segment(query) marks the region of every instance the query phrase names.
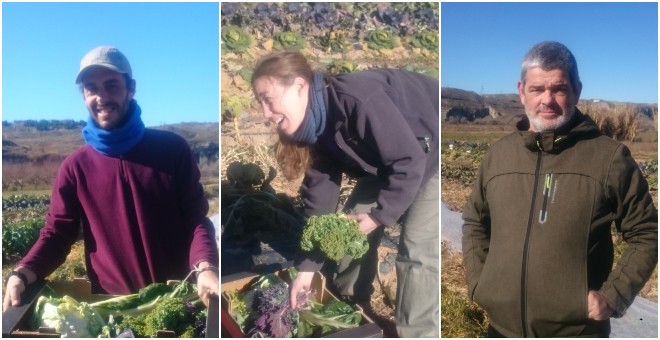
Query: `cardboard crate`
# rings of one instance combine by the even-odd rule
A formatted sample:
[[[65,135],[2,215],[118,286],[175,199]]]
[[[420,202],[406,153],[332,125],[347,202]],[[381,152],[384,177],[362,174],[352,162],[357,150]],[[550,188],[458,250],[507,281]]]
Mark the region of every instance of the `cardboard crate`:
[[[37,300],[43,293],[46,284],[55,291],[64,295],[68,295],[80,302],[94,302],[104,300],[113,297],[113,295],[95,294],[91,294],[91,287],[89,281],[85,279],[75,279],[72,281],[53,281],[47,282],[43,280],[30,285],[22,297],[23,301],[30,301],[24,303],[19,307],[10,307],[7,311],[3,313],[3,330],[2,337],[29,337],[52,338],[59,338],[60,334],[56,332],[54,328],[40,328],[36,330],[29,329],[29,322],[34,310]],[[208,309],[207,324],[207,337],[212,338],[219,338],[218,299],[211,299]],[[172,331],[164,330],[158,332],[158,337],[177,337]]]
[[[362,320],[361,325],[355,328],[344,330],[326,335],[323,337],[341,338],[345,337],[350,338],[368,338],[383,337],[383,330],[367,316],[359,306],[356,306],[362,316]],[[221,277],[221,292],[239,291],[240,292],[247,290],[250,285],[258,279],[261,274],[250,272],[244,272]],[[223,331],[223,337],[247,337],[230,315],[228,311],[229,305],[228,299],[221,293],[221,327]],[[317,272],[313,277],[311,286],[316,295],[316,299],[324,304],[332,300],[339,300],[325,287],[325,278],[322,274]],[[291,282],[287,269],[280,269],[272,272],[287,282]]]

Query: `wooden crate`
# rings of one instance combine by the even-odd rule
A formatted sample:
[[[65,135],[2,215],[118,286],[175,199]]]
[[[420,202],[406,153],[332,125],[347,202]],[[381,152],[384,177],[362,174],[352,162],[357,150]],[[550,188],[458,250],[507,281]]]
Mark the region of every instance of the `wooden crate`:
[[[364,338],[383,337],[383,330],[376,324],[357,306],[362,316],[362,324],[358,327],[329,334],[323,337],[334,338]],[[256,281],[261,274],[250,272],[244,272],[221,277],[221,292],[226,292],[237,291],[241,292],[247,290],[250,285]],[[221,321],[222,337],[230,337],[237,338],[246,336],[237,324],[229,314],[229,302],[225,296],[221,293]],[[324,304],[332,300],[339,300],[325,287],[325,278],[322,274],[317,272],[313,277],[311,286],[317,300]],[[273,272],[279,277],[287,282],[291,282],[287,268]]]

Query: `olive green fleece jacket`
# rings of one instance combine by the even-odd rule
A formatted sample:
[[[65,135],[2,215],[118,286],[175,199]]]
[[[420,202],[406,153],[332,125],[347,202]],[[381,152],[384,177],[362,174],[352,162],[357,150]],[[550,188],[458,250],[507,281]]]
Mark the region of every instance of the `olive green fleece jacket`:
[[[614,317],[623,315],[650,276],[657,262],[657,211],[649,194],[648,185],[626,146],[600,133],[591,119],[576,110],[576,114],[562,131],[536,133],[528,131],[529,121],[522,121],[517,131],[503,138],[492,146],[482,161],[472,193],[465,207],[462,246],[467,276],[469,297],[487,311],[491,327],[508,337],[543,337],[608,336],[610,331],[609,320],[599,322],[588,320],[587,296],[589,290],[597,290],[605,296],[609,305],[615,310]],[[613,269],[612,221],[628,245]]]

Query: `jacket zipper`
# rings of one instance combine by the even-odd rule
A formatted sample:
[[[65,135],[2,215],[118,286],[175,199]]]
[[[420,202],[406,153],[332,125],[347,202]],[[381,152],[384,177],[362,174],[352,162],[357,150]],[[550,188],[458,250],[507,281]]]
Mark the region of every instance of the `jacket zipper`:
[[[545,177],[545,183],[543,193],[543,202],[542,207],[539,214],[539,222],[540,224],[544,224],[547,220],[547,205],[548,203],[552,185],[553,175],[552,173],[548,173]]]
[[[421,142],[419,143],[423,143],[423,148],[425,153],[429,153],[430,151],[430,137],[417,137],[417,140]]]
[[[528,337],[527,333],[526,298],[526,284],[527,260],[531,229],[533,222],[533,218],[535,210],[536,198],[538,188],[538,184],[540,176],[540,170],[543,150],[540,144],[540,140],[537,138],[537,144],[540,148],[537,152],[537,158],[534,179],[534,185],[531,204],[528,221],[524,245],[521,278],[521,311],[522,337],[524,338]]]

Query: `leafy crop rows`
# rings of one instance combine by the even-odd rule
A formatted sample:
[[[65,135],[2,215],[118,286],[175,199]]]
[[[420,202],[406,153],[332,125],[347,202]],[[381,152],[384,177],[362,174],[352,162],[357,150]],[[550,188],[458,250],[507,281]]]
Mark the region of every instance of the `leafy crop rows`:
[[[439,3],[320,3],[221,3],[222,84],[221,105],[223,120],[234,123],[235,138],[240,139],[241,122],[246,116],[258,114],[259,109],[255,103],[250,84],[253,69],[258,59],[273,51],[286,50],[295,50],[304,54],[314,69],[332,75],[348,73],[375,68],[399,68],[438,78],[439,50]]]
[[[352,38],[362,36],[367,32],[376,28],[386,28],[394,34],[401,35],[412,35],[425,30],[438,30],[438,3],[395,3],[389,4],[367,3],[319,3],[223,3],[221,8],[222,26],[231,25],[249,28],[252,34],[270,37],[282,31],[298,32],[307,36],[322,36],[328,31],[346,31],[351,32]]]
[[[223,52],[246,53],[248,49],[258,44],[267,49],[281,50],[285,49],[302,50],[310,40],[314,47],[325,52],[346,52],[352,49],[390,50],[400,45],[401,41],[410,46],[437,54],[439,42],[438,27],[438,3],[397,3],[389,4],[367,3],[290,3],[286,4],[244,3],[222,3],[222,35]]]
[[[442,142],[441,155],[441,174],[444,179],[456,180],[466,186],[470,186],[475,180],[477,170],[486,152],[492,146],[488,143],[482,143],[462,141],[447,141]],[[658,191],[658,163],[657,158],[649,161],[639,163],[640,168],[649,185],[651,192]]]
[[[44,224],[44,217],[49,205],[49,198],[46,196],[41,196],[15,195],[3,200],[2,217],[2,253],[4,262],[15,260],[25,255],[30,248],[36,241],[39,235],[39,230]]]
[[[476,178],[476,173],[479,165],[490,145],[487,143],[480,143],[461,141],[448,141],[442,143],[441,152],[441,175],[443,179],[457,180],[462,184],[466,186],[470,186]]]

